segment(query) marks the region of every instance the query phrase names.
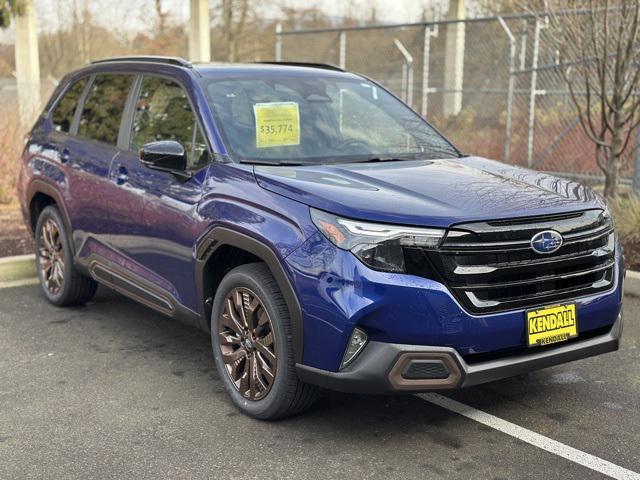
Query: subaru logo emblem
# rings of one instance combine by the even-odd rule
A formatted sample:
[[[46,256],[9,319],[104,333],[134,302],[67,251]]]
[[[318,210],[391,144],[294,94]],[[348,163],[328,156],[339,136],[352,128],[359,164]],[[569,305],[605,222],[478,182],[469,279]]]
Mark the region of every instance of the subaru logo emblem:
[[[563,239],[559,232],[551,230],[547,230],[538,233],[531,238],[531,247],[536,253],[543,254],[549,254],[558,250],[563,245]]]

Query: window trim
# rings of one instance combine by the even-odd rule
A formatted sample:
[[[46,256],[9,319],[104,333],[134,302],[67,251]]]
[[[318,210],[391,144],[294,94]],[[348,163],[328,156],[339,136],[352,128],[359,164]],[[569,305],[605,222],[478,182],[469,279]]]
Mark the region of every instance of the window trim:
[[[73,136],[79,138],[77,134],[79,126],[81,116],[84,109],[84,104],[90,90],[93,84],[95,78],[95,74],[90,74],[86,85],[79,99],[69,132],[68,133]]]
[[[88,85],[92,84],[92,74],[85,74],[66,81],[54,99],[50,103],[44,115],[44,117],[50,125],[54,132],[60,135],[70,136],[74,136],[73,130],[75,121],[79,108],[83,103]],[[87,82],[80,93],[71,120],[69,131],[65,132],[56,129],[53,120],[53,111],[57,108],[64,97],[74,85],[86,78]]]
[[[197,168],[187,168],[185,171],[192,174],[200,171],[213,163],[218,163],[219,154],[214,154],[208,136],[204,133],[207,131],[203,128],[203,124],[199,110],[195,108],[195,105],[188,90],[183,82],[173,76],[149,72],[143,72],[138,74],[138,78],[136,83],[132,88],[132,93],[134,93],[130,107],[130,111],[124,110],[128,118],[123,117],[123,123],[127,122],[126,130],[123,134],[122,143],[119,147],[122,151],[133,152],[137,159],[137,153],[131,147],[133,133],[132,131],[135,118],[136,107],[138,102],[144,77],[148,77],[159,78],[173,82],[181,88],[184,92],[201,135],[204,140],[209,156],[209,162]]]
[[[138,73],[135,78],[123,113],[123,118],[121,123],[121,127],[118,138],[118,147],[121,151],[128,152],[132,152],[130,145],[131,135],[135,113],[135,107],[137,103],[139,95],[140,87],[142,83],[143,74]],[[137,158],[137,152],[134,152],[136,156]]]

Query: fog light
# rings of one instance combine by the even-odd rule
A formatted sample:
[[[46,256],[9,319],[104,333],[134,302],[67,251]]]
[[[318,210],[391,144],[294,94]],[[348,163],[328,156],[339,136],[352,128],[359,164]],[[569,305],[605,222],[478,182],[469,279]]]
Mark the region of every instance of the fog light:
[[[342,369],[349,365],[357,356],[363,349],[366,344],[368,340],[367,334],[362,330],[358,328],[355,328],[350,338],[343,360],[341,365],[341,369]]]

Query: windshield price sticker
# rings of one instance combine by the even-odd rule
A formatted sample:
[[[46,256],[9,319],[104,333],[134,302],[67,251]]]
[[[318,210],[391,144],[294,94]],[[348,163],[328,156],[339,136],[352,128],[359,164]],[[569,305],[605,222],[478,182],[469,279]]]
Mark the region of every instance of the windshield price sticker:
[[[275,102],[273,103],[264,103],[254,104],[254,110],[256,126],[256,148],[262,148],[298,145],[300,144],[300,125],[299,108],[298,103],[292,102]]]

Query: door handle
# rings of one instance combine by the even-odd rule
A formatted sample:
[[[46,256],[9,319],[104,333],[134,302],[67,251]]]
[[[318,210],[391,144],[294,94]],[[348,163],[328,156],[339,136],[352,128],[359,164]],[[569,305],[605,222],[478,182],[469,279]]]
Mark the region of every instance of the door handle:
[[[115,176],[116,183],[119,185],[123,185],[123,184],[127,183],[128,179],[129,179],[127,170],[125,167],[122,166],[118,167],[117,172]]]
[[[69,149],[65,147],[60,152],[60,156],[59,156],[61,163],[65,164],[66,163],[70,160],[70,153]]]

